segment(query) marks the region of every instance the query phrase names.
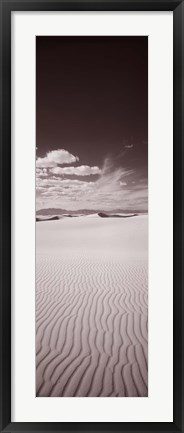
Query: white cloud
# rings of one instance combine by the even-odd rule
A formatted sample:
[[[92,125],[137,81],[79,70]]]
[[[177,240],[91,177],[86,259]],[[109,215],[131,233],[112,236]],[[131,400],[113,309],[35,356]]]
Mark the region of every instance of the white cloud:
[[[72,189],[79,190],[89,188],[94,185],[94,182],[89,182],[83,181],[76,179],[62,179],[55,177],[51,178],[47,177],[48,178],[42,178],[38,177],[36,180],[36,186],[38,190],[38,187],[47,189],[47,190],[52,188],[52,191],[56,190],[60,190],[67,189],[68,191]]]
[[[96,186],[98,190],[109,193],[116,193],[121,192],[122,194],[122,179],[134,173],[134,171],[132,170],[126,170],[122,167],[118,168],[114,168],[111,159],[107,158],[106,158],[103,166],[100,178],[96,181]]]
[[[133,144],[129,144],[131,145],[126,145],[123,147],[129,149],[133,148]]]
[[[71,154],[67,151],[63,149],[57,149],[59,150],[55,150],[48,152],[46,156],[42,158],[41,157],[37,158],[36,163],[36,167],[41,168],[47,167],[50,168],[55,167],[59,164],[70,164],[75,162],[79,160],[79,158],[78,157]]]
[[[51,169],[50,170],[51,173],[61,175],[69,175],[84,176],[100,174],[101,172],[101,171],[98,166],[95,166],[91,167],[87,165],[80,165],[82,166],[74,167],[55,167]]]
[[[36,175],[37,177],[42,176],[47,176],[47,169],[45,168],[36,168]]]

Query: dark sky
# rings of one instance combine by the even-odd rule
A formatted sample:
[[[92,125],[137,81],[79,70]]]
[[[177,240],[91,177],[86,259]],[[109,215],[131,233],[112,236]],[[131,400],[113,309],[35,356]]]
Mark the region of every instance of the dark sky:
[[[75,161],[74,166],[85,165],[103,167],[105,159],[109,157],[114,168],[122,167],[134,170],[134,182],[145,182],[147,178],[148,130],[148,42],[147,37],[126,37],[122,36],[92,37],[40,37],[36,37],[36,135],[37,157],[42,158],[50,151],[60,149],[66,149],[70,154],[79,156],[79,162]]]

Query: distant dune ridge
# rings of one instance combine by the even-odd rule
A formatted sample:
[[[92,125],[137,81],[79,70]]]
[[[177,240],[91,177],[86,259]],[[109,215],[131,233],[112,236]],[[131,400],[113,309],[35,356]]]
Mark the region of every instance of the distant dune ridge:
[[[148,367],[147,363],[148,337],[147,293],[148,285],[147,275],[148,259],[148,219],[147,215],[134,216],[130,214],[131,218],[115,218],[95,214],[84,217],[70,218],[61,217],[57,220],[44,221],[40,224],[36,224],[36,381],[37,396],[44,397],[75,397],[146,397],[148,393]]]
[[[51,220],[49,221],[58,220],[60,219],[60,217],[56,215],[57,216],[43,217],[42,218],[36,217],[36,222],[44,221],[48,221]]]
[[[80,213],[81,214],[69,213],[65,213],[57,215],[47,214],[46,213],[40,214],[39,212],[39,217],[35,217],[37,222],[42,221],[49,221],[56,220],[60,219],[64,217],[70,217],[89,216],[98,216],[102,218],[126,218],[131,217],[139,215],[135,213],[110,213],[100,212],[96,213],[92,212],[94,213],[88,213],[84,214]]]
[[[98,215],[99,216],[103,218],[115,218],[113,217],[120,218],[126,218],[134,216],[138,216],[135,214],[117,214],[119,213],[113,214],[108,214],[103,212],[99,212]]]
[[[68,215],[80,215],[78,216],[85,215],[94,214],[105,213],[106,215],[121,214],[126,215],[131,214],[129,215],[136,214],[140,214],[146,213],[147,215],[147,211],[142,211],[134,209],[133,211],[127,210],[126,211],[121,209],[112,210],[111,212],[100,209],[95,210],[89,209],[69,210],[58,208],[48,208],[44,209],[40,209],[36,211],[36,214],[39,218],[40,214],[42,216]]]

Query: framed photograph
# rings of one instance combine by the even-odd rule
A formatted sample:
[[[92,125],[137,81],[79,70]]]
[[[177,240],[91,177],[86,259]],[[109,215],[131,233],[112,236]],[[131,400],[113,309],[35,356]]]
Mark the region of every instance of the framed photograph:
[[[183,1],[72,1],[1,1],[1,152],[1,313],[1,432],[87,431],[183,432],[183,305],[182,290],[183,202],[182,198],[183,142],[183,40],[184,8]]]

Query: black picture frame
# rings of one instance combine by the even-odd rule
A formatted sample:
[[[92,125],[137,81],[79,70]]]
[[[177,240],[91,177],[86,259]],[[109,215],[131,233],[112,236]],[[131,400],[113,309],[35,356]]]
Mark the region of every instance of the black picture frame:
[[[184,361],[183,354],[184,348],[183,339],[184,319],[183,292],[184,270],[183,262],[184,236],[183,206],[184,202],[182,195],[184,184],[182,169],[184,172],[184,152],[182,147],[184,136],[183,132],[184,100],[184,1],[180,0],[87,0],[80,1],[60,0],[28,0],[17,1],[13,0],[0,0],[0,28],[1,32],[0,47],[0,87],[0,156],[1,172],[0,189],[0,230],[1,235],[0,264],[0,304],[1,312],[0,335],[0,432],[44,432],[69,431],[98,432],[102,431],[109,432],[119,431],[128,432],[184,432]],[[30,422],[17,423],[11,422],[11,11],[61,11],[59,10],[77,11],[81,10],[90,11],[173,11],[174,27],[174,54],[173,58],[174,86],[174,149],[173,167],[174,171],[174,280],[173,284],[174,292],[173,311],[174,321],[174,392],[173,396],[174,406],[173,422],[111,423],[52,423],[42,422],[38,423]]]

